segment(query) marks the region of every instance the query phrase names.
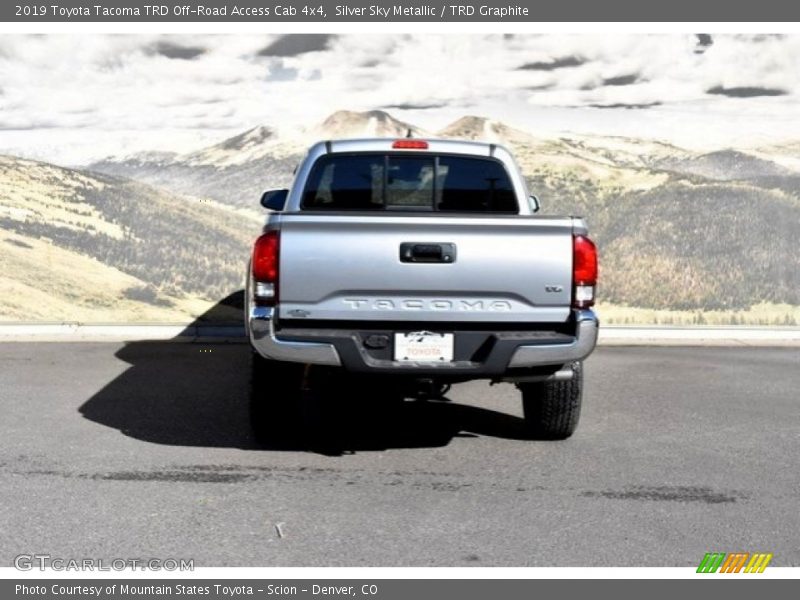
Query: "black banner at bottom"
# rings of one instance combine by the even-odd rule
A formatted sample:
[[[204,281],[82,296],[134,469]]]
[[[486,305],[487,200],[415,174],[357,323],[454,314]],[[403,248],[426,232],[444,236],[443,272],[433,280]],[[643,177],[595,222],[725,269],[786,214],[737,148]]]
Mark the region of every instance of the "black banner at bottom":
[[[136,580],[98,579],[94,580],[48,579],[3,580],[0,584],[0,598],[70,600],[97,598],[105,600],[154,600],[171,599],[236,600],[343,600],[347,598],[366,600],[508,600],[591,597],[674,599],[708,598],[709,592],[726,594],[726,600],[768,593],[770,597],[787,597],[797,590],[797,581],[789,579],[760,579],[756,576],[724,576],[710,574],[693,579],[575,580],[533,579],[385,579],[213,580],[174,579]]]

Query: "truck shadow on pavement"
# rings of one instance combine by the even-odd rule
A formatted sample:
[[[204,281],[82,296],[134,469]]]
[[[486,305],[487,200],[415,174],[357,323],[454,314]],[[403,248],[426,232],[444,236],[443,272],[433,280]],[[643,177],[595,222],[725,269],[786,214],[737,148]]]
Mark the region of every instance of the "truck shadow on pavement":
[[[521,418],[495,411],[446,401],[383,402],[378,389],[370,396],[339,396],[334,410],[326,410],[326,422],[307,427],[301,422],[296,433],[278,441],[257,443],[251,431],[249,417],[250,345],[242,340],[205,342],[145,341],[127,342],[114,356],[131,365],[80,407],[79,412],[88,420],[115,429],[132,438],[159,444],[204,447],[223,447],[268,451],[308,451],[328,455],[338,455],[362,451],[445,446],[455,437],[489,436],[510,439],[526,439]],[[225,298],[191,324],[200,327],[217,318],[241,309],[242,291]]]

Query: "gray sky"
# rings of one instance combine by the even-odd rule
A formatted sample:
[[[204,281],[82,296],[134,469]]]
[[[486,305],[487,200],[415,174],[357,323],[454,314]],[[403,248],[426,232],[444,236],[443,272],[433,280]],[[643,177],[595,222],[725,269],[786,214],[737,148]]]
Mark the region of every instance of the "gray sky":
[[[434,131],[465,114],[488,116],[541,135],[569,132],[654,137],[695,148],[754,145],[800,137],[800,36],[728,35],[458,35],[193,35],[189,36],[103,35],[5,35],[0,38],[0,151],[41,158],[64,164],[78,164],[112,154],[122,155],[142,150],[189,151],[262,123],[288,134],[318,122],[337,109],[385,109],[396,116]]]

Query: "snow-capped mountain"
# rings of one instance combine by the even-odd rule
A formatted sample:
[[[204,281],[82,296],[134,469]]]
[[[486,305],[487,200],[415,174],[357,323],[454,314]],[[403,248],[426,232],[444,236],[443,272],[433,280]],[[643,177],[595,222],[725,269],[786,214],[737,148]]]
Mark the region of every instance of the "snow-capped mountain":
[[[791,160],[778,161],[776,157],[797,156],[780,147],[753,151],[725,149],[710,153],[696,153],[658,140],[592,135],[546,137],[517,129],[497,120],[479,116],[464,116],[433,134],[381,111],[338,111],[317,125],[287,135],[267,126],[258,127],[186,155],[147,154],[95,164],[92,169],[139,179],[175,191],[259,211],[258,198],[263,189],[289,186],[294,168],[309,144],[316,140],[372,136],[405,137],[410,130],[413,136],[482,140],[506,145],[512,150],[531,190],[540,197],[546,214],[579,214],[585,216],[603,250],[605,299],[626,305],[656,308],[741,308],[760,302],[800,303],[795,278],[800,265],[794,251],[800,202],[800,171],[790,169]],[[737,249],[720,259],[719,248]],[[758,270],[742,267],[758,263]],[[736,285],[724,286],[725,281],[736,281]]]
[[[414,125],[399,120],[384,111],[376,110],[361,112],[342,110],[333,113],[317,126],[310,130],[311,137],[319,139],[354,138],[365,137],[406,137],[410,132],[412,137],[422,137],[428,135],[424,130]]]

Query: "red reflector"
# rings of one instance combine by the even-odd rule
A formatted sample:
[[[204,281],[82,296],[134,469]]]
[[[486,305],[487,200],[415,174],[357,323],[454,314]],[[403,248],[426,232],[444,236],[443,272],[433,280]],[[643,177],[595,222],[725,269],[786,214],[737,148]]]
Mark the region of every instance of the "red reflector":
[[[428,149],[428,142],[423,140],[407,139],[402,139],[394,141],[392,148],[397,149]]]
[[[598,267],[597,252],[595,244],[588,238],[581,235],[573,236],[573,285],[585,285],[592,286],[596,285],[598,273]]]
[[[268,283],[276,283],[278,278],[279,252],[279,231],[268,231],[257,239],[254,246],[252,258],[252,268],[253,276],[256,281]]]

